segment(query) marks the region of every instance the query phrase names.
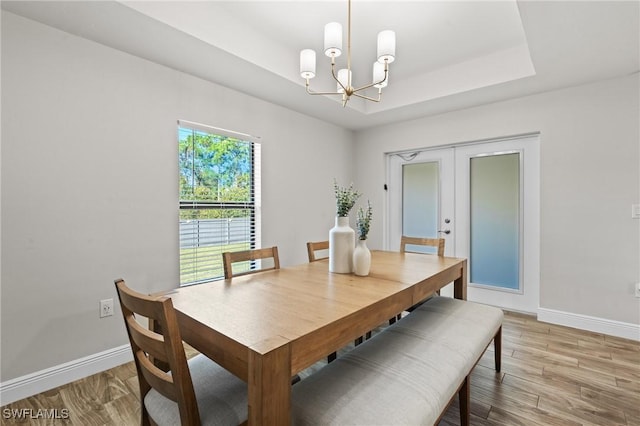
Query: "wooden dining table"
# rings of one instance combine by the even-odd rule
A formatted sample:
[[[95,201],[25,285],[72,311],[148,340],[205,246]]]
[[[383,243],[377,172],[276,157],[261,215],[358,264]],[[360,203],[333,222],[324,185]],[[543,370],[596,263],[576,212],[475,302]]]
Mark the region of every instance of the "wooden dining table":
[[[248,383],[248,424],[253,425],[288,425],[290,420],[292,376],[373,329],[450,283],[454,282],[454,298],[466,299],[467,284],[466,259],[397,252],[373,251],[369,276],[332,273],[328,271],[328,261],[324,260],[177,289],[168,293],[176,310],[183,340]]]

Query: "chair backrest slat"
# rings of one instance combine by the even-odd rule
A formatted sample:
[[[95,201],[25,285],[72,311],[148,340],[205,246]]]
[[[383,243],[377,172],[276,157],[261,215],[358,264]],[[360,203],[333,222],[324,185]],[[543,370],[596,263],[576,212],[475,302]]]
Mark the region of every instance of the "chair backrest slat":
[[[270,270],[280,269],[279,256],[277,246],[266,248],[256,249],[233,252],[226,252],[222,254],[223,258],[225,280],[232,277]],[[273,259],[273,266],[269,267],[263,267],[259,269],[251,269],[247,271],[233,273],[233,263],[259,260],[271,258]]]
[[[136,354],[136,360],[141,364],[141,371],[145,379],[151,388],[156,389],[159,393],[172,400],[178,402],[177,388],[173,380],[173,376],[157,368],[148,356],[142,350],[138,350]]]
[[[406,248],[407,245],[414,245],[429,246],[437,248],[437,256],[444,256],[445,238],[425,238],[417,237],[401,236],[400,251],[403,253],[407,251]]]
[[[132,339],[138,347],[144,348],[145,352],[154,358],[168,363],[164,339],[159,334],[145,328],[138,322],[133,314],[131,314],[126,316],[125,320],[129,329],[129,333]]]
[[[328,250],[329,248],[329,241],[307,242],[307,246],[308,256],[309,262],[312,262],[326,258],[328,256],[321,257],[317,257],[316,254],[317,251]]]

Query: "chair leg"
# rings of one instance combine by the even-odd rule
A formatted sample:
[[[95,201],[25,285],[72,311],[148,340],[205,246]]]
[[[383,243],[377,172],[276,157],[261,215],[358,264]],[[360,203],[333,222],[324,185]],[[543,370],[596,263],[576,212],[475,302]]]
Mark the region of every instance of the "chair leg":
[[[502,326],[501,326],[494,337],[494,350],[495,364],[495,368],[496,372],[500,372],[501,370],[501,358],[502,336]]]
[[[363,336],[361,336],[356,339],[355,338],[354,345],[356,346],[361,345],[359,344],[363,343]]]
[[[327,356],[327,360],[329,364],[337,358],[337,354],[335,351]]]
[[[468,426],[470,421],[470,377],[468,374],[465,379],[461,387],[458,392],[459,399],[460,415],[460,422],[461,426]]]

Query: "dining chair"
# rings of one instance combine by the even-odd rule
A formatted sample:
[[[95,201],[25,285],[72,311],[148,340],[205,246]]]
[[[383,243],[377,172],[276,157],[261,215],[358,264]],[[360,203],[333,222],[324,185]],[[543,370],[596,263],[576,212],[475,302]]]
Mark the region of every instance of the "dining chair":
[[[315,262],[313,261],[324,259],[328,257],[328,252],[326,256],[318,257],[316,252],[321,251],[328,251],[329,247],[329,241],[307,242],[307,247],[309,262]]]
[[[122,279],[116,279],[115,283],[126,328],[133,354],[139,382],[141,411],[141,425],[181,425],[186,426],[209,425],[236,425],[246,422],[248,415],[247,384],[202,354],[198,354],[187,361],[179,327],[171,299],[167,297],[152,297],[136,292],[128,287]],[[154,329],[148,329],[139,323],[142,316],[155,324]],[[168,365],[170,371],[165,371],[157,366],[154,360]]]
[[[221,255],[223,256],[224,272],[225,279],[231,278],[237,276],[245,275],[268,270],[280,269],[278,250],[277,246],[267,248],[246,250],[234,252],[225,252]],[[234,273],[232,265],[235,263],[244,262],[252,262],[258,260],[270,259],[271,257],[273,264],[271,266],[255,268],[250,264],[247,270],[239,271]]]
[[[407,250],[407,246],[424,246],[436,248],[436,252],[437,256],[444,256],[445,242],[445,238],[432,238],[412,237],[402,235],[400,243],[400,252],[403,253],[408,252],[423,253],[421,252]],[[401,320],[402,314],[400,313],[389,320],[389,325],[393,324],[397,320]],[[425,301],[421,301],[405,310],[410,312],[420,306]],[[440,294],[439,290],[435,293]]]

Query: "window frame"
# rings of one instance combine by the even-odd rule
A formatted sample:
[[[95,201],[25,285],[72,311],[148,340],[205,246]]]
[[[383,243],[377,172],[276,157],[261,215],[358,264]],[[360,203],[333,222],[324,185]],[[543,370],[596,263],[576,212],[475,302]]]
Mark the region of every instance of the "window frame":
[[[184,120],[177,120],[177,142],[180,143],[180,130],[185,129],[217,136],[232,138],[249,143],[250,182],[250,201],[231,201],[185,200],[181,199],[180,182],[178,190],[178,216],[179,227],[178,231],[179,243],[179,276],[180,286],[189,286],[224,279],[224,274],[204,278],[192,281],[182,281],[182,257],[181,224],[184,220],[179,213],[185,210],[212,209],[221,210],[249,210],[249,245],[251,249],[261,247],[261,192],[260,188],[261,176],[261,139],[255,136]],[[222,269],[222,260],[220,251],[220,264]],[[222,245],[218,244],[211,247],[222,246]],[[177,177],[180,178],[180,171]],[[219,255],[214,255],[213,258]]]

